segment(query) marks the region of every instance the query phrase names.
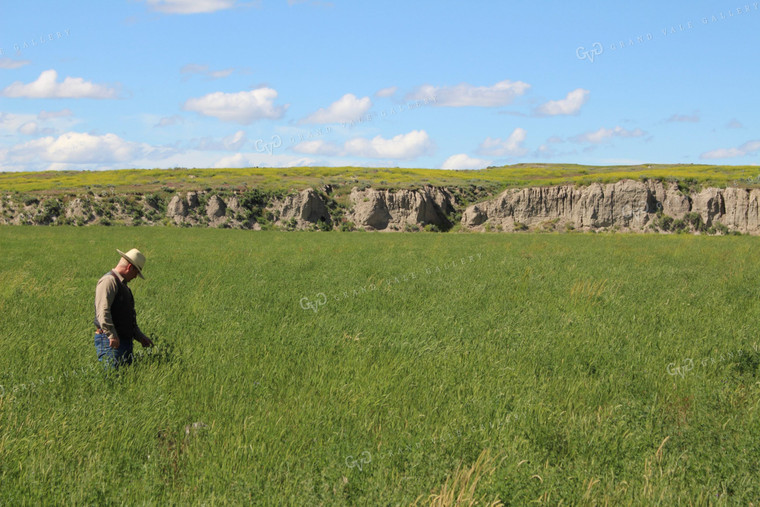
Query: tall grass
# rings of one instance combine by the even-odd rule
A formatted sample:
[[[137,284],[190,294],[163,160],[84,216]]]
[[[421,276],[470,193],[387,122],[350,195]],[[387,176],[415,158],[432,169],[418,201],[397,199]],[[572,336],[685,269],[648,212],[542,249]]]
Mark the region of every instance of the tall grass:
[[[575,234],[461,234],[287,233],[205,229],[1,227],[0,240],[0,504],[75,503],[121,503],[398,504],[446,502],[451,497],[506,504],[548,503],[749,503],[760,499],[759,381],[756,325],[760,316],[757,238],[735,237]],[[91,323],[95,282],[119,260],[115,250],[134,247],[147,254],[146,279],[132,281],[141,328],[156,339],[157,349],[116,374],[106,375],[97,368]]]

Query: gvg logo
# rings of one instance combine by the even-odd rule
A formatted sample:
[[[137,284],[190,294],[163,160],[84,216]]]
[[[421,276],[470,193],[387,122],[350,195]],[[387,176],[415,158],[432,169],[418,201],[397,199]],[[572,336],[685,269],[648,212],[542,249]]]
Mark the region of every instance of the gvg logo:
[[[311,301],[308,297],[302,297],[300,300],[300,305],[302,309],[306,310],[310,309],[317,313],[319,306],[324,306],[327,301],[327,296],[323,293],[318,293],[315,300]]]
[[[282,140],[279,135],[273,135],[270,142],[266,142],[262,139],[257,139],[254,144],[257,152],[261,153],[266,152],[272,155],[274,149],[279,148],[282,144]]]
[[[634,218],[639,219],[649,215],[649,213],[655,213],[663,209],[662,203],[658,202],[653,207],[654,209],[650,210],[650,206],[647,202],[643,207],[643,209],[636,209],[630,204],[624,205],[621,214],[623,218],[628,219],[632,219]]]
[[[347,467],[352,468],[357,467],[361,472],[363,469],[363,465],[371,463],[371,455],[369,451],[364,451],[359,457],[355,458],[352,456],[347,456],[345,460]]]
[[[694,367],[694,363],[692,359],[688,358],[683,361],[682,366],[676,366],[676,363],[669,363],[666,367],[666,372],[672,376],[679,375],[683,378],[687,372],[691,371]]]
[[[587,60],[591,63],[594,63],[594,58],[604,53],[603,45],[599,42],[595,42],[592,46],[590,50],[588,50],[583,46],[581,46],[576,49],[576,55],[579,60]]]

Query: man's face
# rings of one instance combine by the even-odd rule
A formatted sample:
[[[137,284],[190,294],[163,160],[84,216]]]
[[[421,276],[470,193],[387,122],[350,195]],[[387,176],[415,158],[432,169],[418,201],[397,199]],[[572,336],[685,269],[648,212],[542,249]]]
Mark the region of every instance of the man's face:
[[[132,280],[138,276],[138,271],[132,264],[128,264],[126,272],[123,276],[126,283]]]

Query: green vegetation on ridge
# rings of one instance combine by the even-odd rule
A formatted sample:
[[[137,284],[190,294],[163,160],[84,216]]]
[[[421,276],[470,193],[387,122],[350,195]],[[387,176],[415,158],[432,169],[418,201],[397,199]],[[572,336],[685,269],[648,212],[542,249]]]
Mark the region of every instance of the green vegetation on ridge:
[[[340,186],[370,186],[376,188],[400,188],[417,187],[428,184],[436,186],[486,186],[495,191],[508,187],[541,186],[564,184],[586,185],[595,182],[609,183],[628,178],[637,179],[641,178],[686,181],[701,185],[724,187],[728,185],[751,186],[760,185],[760,166],[665,165],[661,164],[626,166],[585,166],[570,164],[519,164],[471,171],[461,171],[426,169],[341,167],[256,168],[234,169],[131,169],[104,171],[92,171],[0,172],[0,191],[37,192],[62,192],[105,187],[121,193],[153,191],[164,186],[179,190],[217,188],[257,187],[270,190],[296,190],[328,184]]]

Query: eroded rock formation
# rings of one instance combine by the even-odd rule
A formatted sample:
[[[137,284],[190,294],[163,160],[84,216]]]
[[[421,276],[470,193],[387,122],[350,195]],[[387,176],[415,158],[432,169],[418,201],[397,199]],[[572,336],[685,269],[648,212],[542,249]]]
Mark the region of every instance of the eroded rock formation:
[[[561,226],[571,225],[574,229],[585,230],[607,229],[616,227],[622,230],[643,231],[655,218],[658,212],[676,219],[682,219],[689,213],[697,213],[707,228],[717,223],[744,233],[760,234],[758,210],[759,189],[729,188],[725,189],[707,188],[693,195],[683,194],[675,184],[666,185],[658,181],[642,181],[624,180],[611,184],[595,183],[586,187],[564,186],[508,189],[494,199],[469,206],[463,213],[462,226],[467,229],[482,230],[487,226],[508,231],[552,225]]]
[[[67,196],[27,196],[8,194],[0,196],[0,224],[105,224],[148,225],[172,223],[182,225],[260,229],[270,224],[286,229],[340,228],[341,221],[352,222],[356,228],[381,231],[402,231],[434,226],[441,230],[448,230],[456,213],[462,211],[461,225],[463,230],[560,230],[565,229],[638,231],[661,230],[662,219],[691,224],[681,229],[720,232],[735,231],[760,235],[760,189],[730,188],[707,188],[691,193],[684,192],[675,184],[652,181],[623,180],[612,184],[595,183],[584,187],[570,185],[509,189],[489,199],[460,209],[451,190],[429,186],[418,189],[383,190],[353,188],[348,196],[340,196],[333,187],[324,187],[321,192],[310,188],[279,199],[258,196],[253,200],[250,195],[195,191],[164,197],[156,195],[71,194]]]
[[[367,189],[361,190],[354,188],[350,195],[352,210],[347,214],[347,219],[354,222],[355,226],[371,230],[404,230],[409,226],[423,227],[430,224],[444,230],[450,227],[451,223],[448,217],[454,210],[454,199],[446,189],[427,186],[418,190],[399,190],[395,191]]]

